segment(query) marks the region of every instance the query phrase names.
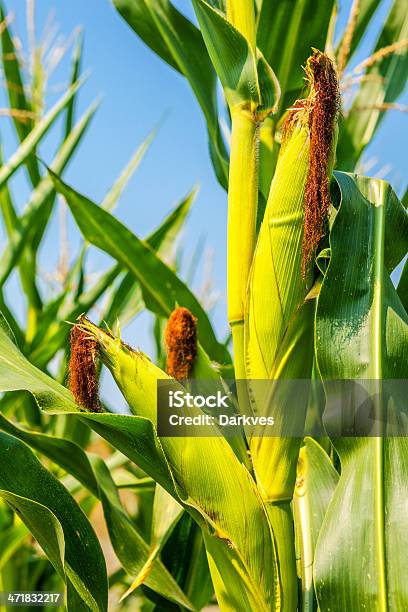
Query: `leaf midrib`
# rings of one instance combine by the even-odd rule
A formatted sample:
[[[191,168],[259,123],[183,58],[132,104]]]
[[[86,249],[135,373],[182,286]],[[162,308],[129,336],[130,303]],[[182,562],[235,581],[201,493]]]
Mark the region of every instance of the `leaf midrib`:
[[[382,346],[383,340],[383,307],[384,273],[385,201],[386,196],[383,183],[379,181],[371,186],[379,189],[371,201],[381,203],[373,207],[374,224],[373,289],[373,317],[371,329],[372,363],[372,377],[376,382],[377,388],[376,417],[376,424],[384,423],[382,412],[380,387],[383,374],[382,360],[383,354]],[[385,502],[384,481],[384,442],[383,431],[380,435],[374,438],[375,452],[374,466],[375,472],[375,523],[377,555],[378,559],[379,591],[378,603],[380,610],[387,611],[387,583],[384,506]]]

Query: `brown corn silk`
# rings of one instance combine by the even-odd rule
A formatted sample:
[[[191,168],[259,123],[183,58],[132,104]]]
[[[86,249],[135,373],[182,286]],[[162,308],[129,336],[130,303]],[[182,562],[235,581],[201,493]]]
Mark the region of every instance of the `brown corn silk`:
[[[310,93],[305,102],[307,106],[310,137],[310,146],[309,167],[304,200],[304,227],[302,267],[303,274],[305,274],[307,265],[311,259],[325,231],[324,227],[331,202],[329,184],[334,158],[335,128],[340,105],[340,99],[337,75],[332,61],[324,54],[316,50],[306,64],[306,73],[310,88]]]
[[[165,340],[167,351],[167,360],[166,369],[168,374],[178,380],[187,379],[191,373],[197,353],[197,332],[196,328],[197,320],[187,308],[179,307],[174,310],[170,316],[166,327],[165,336]]]
[[[81,328],[81,322],[85,317],[81,317],[76,325],[72,326],[70,337],[70,345],[71,351],[69,365],[69,387],[78,405],[91,412],[102,412],[98,394],[99,388],[96,363],[98,352],[98,346],[96,341],[90,337],[88,332]]]

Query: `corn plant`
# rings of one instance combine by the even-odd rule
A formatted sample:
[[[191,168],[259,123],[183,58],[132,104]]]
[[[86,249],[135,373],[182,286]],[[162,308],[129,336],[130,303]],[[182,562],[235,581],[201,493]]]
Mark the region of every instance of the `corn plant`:
[[[32,287],[36,240],[32,226],[33,212],[46,209],[46,224],[55,192],[64,198],[86,242],[107,253],[117,262],[88,293],[84,289],[82,252],[61,295],[45,307],[26,290],[29,301],[28,327],[23,332],[2,298],[3,317],[0,332],[0,389],[4,394],[0,418],[0,495],[5,503],[6,564],[30,531],[55,569],[54,580],[65,583],[68,610],[106,610],[108,589],[105,559],[88,516],[97,499],[101,504],[111,546],[122,567],[109,580],[121,587],[123,606],[163,609],[202,609],[215,596],[220,610],[349,610],[404,611],[408,605],[404,574],[407,558],[408,451],[404,434],[389,435],[387,409],[398,423],[405,423],[408,338],[407,263],[395,288],[390,275],[403,262],[408,250],[408,218],[405,205],[387,182],[352,172],[385,113],[394,103],[404,86],[407,19],[401,2],[395,0],[372,55],[348,75],[347,67],[379,2],[355,2],[337,50],[333,43],[335,3],[283,2],[192,0],[198,28],[166,0],[115,0],[115,5],[139,36],[160,56],[188,79],[207,122],[211,157],[219,182],[228,190],[228,315],[233,347],[219,340],[201,303],[166,258],[166,252],[190,207],[192,196],[187,197],[153,234],[143,241],[110,213],[136,164],[135,158],[99,207],[63,180],[61,154],[72,136],[68,135],[23,215],[13,221],[1,271],[5,279],[18,264],[22,287]],[[235,380],[237,416],[274,416],[274,436],[244,429],[232,438],[214,423],[204,436],[159,436],[157,395],[160,382],[182,391],[197,379],[225,388]],[[72,123],[72,100],[79,86],[76,56],[73,83],[56,108],[21,133],[21,146],[0,171],[3,212],[12,210],[8,179],[25,164],[30,175],[37,171],[35,149],[56,114],[64,110]],[[382,427],[370,435],[343,435],[344,414],[354,423],[353,405],[330,411],[341,381],[375,384],[374,418]],[[168,355],[162,368],[122,339],[114,325],[144,307],[155,315],[158,346]],[[129,406],[129,414],[116,414],[98,390],[100,363],[108,369]],[[140,497],[148,510],[147,526],[126,511],[118,494],[121,483],[140,492],[147,485],[155,496]],[[103,317],[108,325],[94,323],[85,316],[117,276],[118,281]],[[216,90],[220,81],[230,130],[230,148],[223,140]],[[110,455],[106,461],[85,449],[95,434],[109,443]],[[59,371],[70,370],[68,379],[49,376],[49,363],[60,349],[66,349]],[[280,383],[308,382],[307,391],[283,398]],[[385,403],[380,392],[391,381],[400,381],[402,390]],[[341,112],[341,91],[358,88]],[[6,22],[2,30],[4,54],[12,42]],[[31,112],[34,98],[11,103]],[[200,408],[186,408],[188,416],[202,416]],[[316,434],[303,437],[306,422]],[[20,517],[13,528],[10,508]],[[22,79],[14,61],[14,79]]]

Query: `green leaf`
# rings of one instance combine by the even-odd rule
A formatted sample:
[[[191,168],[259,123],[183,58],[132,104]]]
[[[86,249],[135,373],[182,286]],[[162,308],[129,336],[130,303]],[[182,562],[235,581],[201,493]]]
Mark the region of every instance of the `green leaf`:
[[[0,490],[0,495],[14,509],[37,540],[61,577],[65,581],[64,558],[65,552],[64,533],[60,524],[53,513],[49,511],[47,507],[30,499],[16,495],[8,491]],[[0,434],[0,444],[4,444],[7,439],[2,438],[4,434]],[[10,447],[13,448],[13,442]]]
[[[2,61],[10,109],[20,110],[27,113],[32,113],[32,106],[26,95],[20,62],[18,52],[14,45],[13,39],[6,21],[6,13],[4,9],[3,3],[0,3],[0,20],[2,23],[1,35],[2,57]],[[26,122],[16,116],[12,117],[20,143],[30,134],[34,127],[34,121],[32,117],[28,116]],[[41,178],[34,149],[25,160],[32,184],[36,186]]]
[[[335,173],[341,192],[341,204],[330,233],[331,260],[319,294],[316,318],[316,351],[318,367],[324,381],[342,379],[347,380],[374,379],[380,391],[384,379],[406,379],[408,375],[408,317],[391,282],[387,260],[397,260],[399,256],[393,253],[393,240],[402,229],[395,215],[393,225],[387,227],[390,218],[386,210],[395,205],[395,197],[389,185],[383,181],[339,173]],[[408,590],[404,579],[408,547],[406,515],[401,510],[408,496],[408,438],[388,436],[384,418],[385,404],[377,397],[373,407],[384,429],[382,437],[335,437],[331,440],[341,460],[341,476],[325,517],[318,539],[315,561],[315,585],[320,608],[338,611],[346,609],[403,610],[408,606]],[[395,417],[403,420],[407,418],[406,401],[394,397]],[[344,411],[325,420],[329,435],[345,416]]]
[[[313,566],[314,554],[319,533],[329,504],[339,480],[339,475],[333,466],[328,455],[316,441],[311,438],[305,438],[304,445],[300,451],[297,474],[297,478],[293,503],[293,507],[297,548],[298,569],[302,582],[302,598],[304,610],[313,610],[314,602],[313,577]]]
[[[146,242],[156,251],[160,254],[161,257],[167,259],[171,254],[171,250],[186,220],[192,205],[196,198],[198,193],[198,187],[194,187],[174,208],[165,218],[156,229],[146,238]]]
[[[166,490],[159,486],[156,487],[155,494],[152,518],[151,543],[159,551],[160,551],[176,525],[184,511],[182,506],[171,497]]]
[[[34,266],[31,255],[28,251],[24,256],[19,258],[19,272],[22,288],[28,300],[29,305],[34,307],[40,309],[42,305],[42,301],[37,286],[35,275],[35,264]],[[22,231],[20,221],[17,214],[8,185],[6,182],[1,189],[1,206],[4,222],[9,240],[14,240],[17,233]],[[1,151],[0,150],[0,167],[4,162]]]
[[[280,0],[276,2],[264,0],[258,18],[257,44],[277,76],[282,92],[279,114],[283,112],[299,98],[304,85],[304,72],[302,68],[310,55],[312,47],[324,50],[330,21],[335,0],[323,0],[317,4],[312,0]]]
[[[118,319],[123,327],[133,319],[144,307],[143,297],[140,285],[132,272],[126,272],[118,286],[114,288],[111,299],[102,318],[109,325],[113,325]],[[167,260],[174,248],[179,233],[185,222],[197,193],[197,189],[193,189],[174,209],[163,221],[146,239],[147,244],[158,253],[161,258]]]
[[[208,52],[216,71],[225,91],[226,98],[231,108],[253,103],[256,108],[261,102],[261,94],[258,82],[255,57],[246,39],[227,20],[223,15],[203,0],[193,0],[193,4]]]
[[[188,514],[184,513],[166,544],[161,555],[163,560],[177,578],[183,589],[199,611],[209,605],[214,593],[214,589],[209,569],[206,551],[201,531]]]
[[[81,31],[77,37],[72,58],[72,62],[70,84],[72,86],[77,82],[80,76],[83,51],[83,36]],[[75,109],[77,100],[77,96],[75,94],[71,99],[66,109],[65,130],[65,140],[69,137],[71,131],[74,123]]]
[[[55,409],[78,412],[79,410],[73,400],[71,395],[68,390],[29,363],[15,345],[7,330],[3,319],[1,317],[0,322],[0,387],[1,391],[12,391],[25,389],[36,395],[39,402],[44,408],[52,406]]]
[[[27,136],[7,162],[0,168],[0,186],[1,188],[32,153],[39,142],[47,132],[58,116],[67,106],[72,98],[84,81],[80,80],[65,92],[58,101],[38,123],[34,128]]]
[[[18,550],[29,533],[29,531],[23,522],[18,524],[13,524],[7,529],[2,529],[0,533],[0,572],[3,567]]]
[[[23,346],[25,338],[24,334],[4,298],[2,291],[0,289],[0,314],[2,312],[6,319],[18,346]]]
[[[152,477],[169,491],[174,491],[174,486],[165,457],[151,422],[144,418],[128,417],[123,415],[82,413],[79,407],[75,404],[69,391],[60,384],[31,364],[16,347],[10,335],[10,331],[3,319],[0,325],[0,392],[23,390],[28,390],[33,394],[41,409],[54,414],[67,413],[80,414],[91,427],[103,437],[107,438],[114,446],[142,468],[146,473],[150,473]]]
[[[399,282],[397,290],[400,299],[406,311],[408,312],[408,258],[404,266]]]
[[[146,580],[146,576],[154,577],[154,573],[157,572],[157,559],[166,541],[172,532],[175,526],[180,519],[184,511],[181,505],[164,489],[156,484],[155,497],[152,518],[152,531],[150,543],[150,547],[145,545],[144,554],[144,564],[135,563],[135,555],[132,554],[128,561],[131,565],[136,576],[131,585],[121,599],[123,599],[128,596],[143,584],[150,586]],[[160,570],[167,573],[163,565]],[[191,609],[191,603],[187,606]]]
[[[1,258],[0,269],[0,286],[3,285],[13,270],[26,244],[30,242],[31,238],[37,227],[38,219],[42,219],[41,211],[48,204],[49,199],[53,197],[54,187],[50,178],[46,176],[40,182],[37,187],[32,193],[23,214],[19,219],[19,223],[10,237],[9,241],[4,250]],[[62,146],[52,162],[51,167],[57,172],[62,172],[74,153],[82,138],[97,108],[96,104],[92,104],[72,131],[69,137]]]
[[[114,0],[115,7],[141,39],[166,62],[187,78],[206,119],[210,145],[210,152],[216,174],[220,184],[226,188],[228,181],[228,159],[219,124],[216,91],[216,76],[203,41],[200,31],[187,19],[167,0]]]
[[[188,308],[198,319],[198,331],[201,342],[213,359],[222,363],[228,360],[228,354],[224,346],[216,340],[213,329],[205,312],[195,297],[181,280],[175,274],[155,253],[149,245],[132,234],[126,227],[105,211],[61,181],[55,174],[50,173],[57,191],[65,197],[79,227],[85,238],[90,242],[112,256],[130,271],[138,281],[142,289],[145,303],[148,308],[157,314],[169,317],[176,304]]]
[[[15,206],[14,205],[12,196],[7,183],[5,183],[1,189],[0,194],[0,205],[6,231],[8,236],[12,233],[16,225],[19,221]],[[0,142],[0,167],[4,164],[3,147]]]
[[[106,195],[101,204],[101,207],[110,212],[114,209],[122,193],[133,174],[138,167],[153,140],[155,135],[155,131],[152,131],[146,138],[138,148],[114,184]]]
[[[122,270],[121,265],[116,264],[100,277],[91,288],[70,300],[74,288],[71,283],[44,309],[36,334],[28,350],[28,358],[39,367],[44,368],[50,359],[52,359],[56,352],[68,343],[69,326],[60,322],[69,321],[75,321],[79,315],[90,310],[114,282]],[[114,286],[112,296],[101,319],[113,326],[119,318],[122,328],[140,311],[145,307],[139,285],[132,272],[126,272],[118,286]],[[188,214],[195,196],[196,191],[192,190],[175,208],[146,240],[151,247],[158,251],[161,256],[167,256]]]
[[[385,55],[381,60],[374,63],[366,72],[369,78],[362,83],[339,133],[339,142],[337,150],[337,164],[344,170],[352,170],[366,147],[371,141],[379,125],[385,114],[378,106],[384,103],[393,103],[404,90],[406,80],[405,76],[408,69],[408,53],[404,52]],[[404,0],[394,0],[389,14],[374,49],[374,53],[385,47],[408,38],[408,17]]]
[[[143,294],[140,285],[131,272],[127,272],[122,276],[118,285],[114,286],[109,297],[109,301],[101,320],[105,321],[109,326],[113,326],[119,322],[122,328],[124,327],[140,313],[145,309],[145,304],[143,298]]]
[[[0,414],[0,429],[3,431],[24,442],[32,448],[43,454],[67,472],[71,474],[93,494],[97,497],[99,496],[98,484],[86,453],[76,444],[72,441],[57,437],[24,429],[13,423]]]
[[[280,93],[279,84],[272,70],[258,49],[256,56],[244,36],[217,10],[203,0],[192,0],[208,52],[225,92],[225,96],[231,109],[238,107],[243,107],[254,111],[261,108],[265,111],[270,111],[275,109]]]
[[[107,579],[105,563],[98,539],[86,517],[61,483],[48,472],[24,443],[5,433],[0,432],[0,483],[1,495],[16,511],[42,547],[61,577],[68,579],[68,609],[101,611],[107,609]]]
[[[97,457],[89,456],[76,444],[68,440],[25,430],[16,426],[0,415],[0,429],[23,441],[30,446],[43,454],[76,478],[95,496],[102,501],[105,518],[114,550],[126,571],[133,576],[139,572],[150,558],[151,548],[143,539],[125,513],[118,497],[116,489],[107,467],[102,460]],[[144,574],[142,582],[168,599],[188,608],[193,609],[191,604],[180,589],[175,581],[160,561],[153,558],[149,566],[150,571]]]
[[[175,59],[166,39],[162,34],[154,13],[155,3],[148,0],[139,0],[135,1],[123,0],[113,0],[114,6],[128,24],[145,43],[150,48],[166,62],[176,70],[183,73]],[[169,14],[169,21],[172,15],[176,16],[184,26],[186,28],[190,28],[199,41],[199,35],[196,29],[169,3],[162,3],[162,7],[166,7]],[[156,3],[156,7],[160,7],[160,3]]]
[[[74,322],[79,315],[90,310],[112,285],[121,271],[121,266],[115,263],[98,279],[90,289],[82,293],[77,299],[69,300],[70,294],[70,288],[65,289],[59,297],[44,310],[35,336],[27,351],[29,359],[39,367],[43,369],[60,349],[67,345],[70,329],[67,321]]]
[[[113,547],[127,573],[131,575],[139,574],[138,585],[145,583],[150,588],[174,602],[190,610],[194,610],[194,608],[171,575],[158,558],[153,558],[147,567],[151,549],[139,534],[130,519],[125,515],[115,486],[109,471],[104,463],[99,458],[95,458],[92,463],[100,486],[103,509]],[[144,574],[139,576],[144,569]]]

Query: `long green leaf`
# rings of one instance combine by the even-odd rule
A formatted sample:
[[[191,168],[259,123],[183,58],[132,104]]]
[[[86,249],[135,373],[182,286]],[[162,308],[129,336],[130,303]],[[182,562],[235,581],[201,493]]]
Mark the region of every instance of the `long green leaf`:
[[[143,296],[139,284],[131,272],[126,272],[121,281],[118,287],[115,287],[110,301],[102,318],[109,325],[113,325],[118,319],[123,327],[139,313],[144,307]],[[163,221],[146,239],[147,244],[158,253],[160,257],[166,260],[171,253],[179,233],[186,219],[196,195],[197,190],[193,189],[174,209]]]
[[[282,93],[279,114],[283,112],[299,98],[304,85],[304,72],[302,68],[310,54],[313,47],[324,51],[328,28],[335,0],[323,0],[317,4],[312,0],[281,0],[277,2],[264,0],[258,18],[257,44],[274,71],[279,81]]]
[[[298,571],[302,581],[302,595],[303,607],[305,611],[314,609],[313,568],[314,554],[319,533],[329,504],[339,480],[339,476],[332,464],[328,455],[316,441],[311,438],[306,438],[300,452],[293,506],[297,548]]]
[[[70,328],[66,321],[73,322],[81,314],[90,310],[105,293],[121,272],[121,265],[115,264],[106,271],[95,283],[89,290],[83,292],[78,299],[71,301],[64,301],[68,295],[68,291],[64,291],[58,300],[56,304],[52,304],[45,310],[36,334],[28,350],[28,355],[31,361],[41,368],[46,366],[49,360],[53,358],[57,351],[67,345]],[[55,315],[53,318],[53,306],[56,307]]]
[[[2,291],[0,289],[0,311],[5,317],[11,329],[13,335],[16,340],[18,346],[23,346],[24,342],[24,336],[23,332],[14,316],[5,300],[4,296]]]
[[[216,174],[220,184],[226,187],[228,182],[228,165],[227,156],[219,124],[216,91],[216,77],[199,30],[185,17],[177,10],[169,0],[114,0],[114,5],[130,26],[146,44],[171,66],[177,70],[186,77],[203,111],[207,124],[211,156]]]
[[[68,342],[69,326],[61,327],[61,321],[73,321],[81,314],[89,311],[115,281],[121,271],[121,265],[116,264],[100,277],[91,288],[83,292],[71,299],[73,287],[69,284],[56,299],[43,311],[37,332],[28,350],[29,359],[42,369],[61,347]],[[131,272],[126,272],[118,286],[114,285],[112,296],[101,319],[113,326],[119,318],[122,328],[145,306],[139,284]],[[152,233],[146,240],[151,247],[158,251],[161,256],[167,256],[188,214],[197,191],[193,190],[175,208]]]
[[[389,185],[383,181],[336,172],[336,178],[341,190],[341,204],[330,233],[331,260],[319,294],[316,321],[316,350],[318,366],[324,381],[338,379],[352,380],[375,379],[379,392],[384,379],[406,379],[408,375],[408,316],[401,303],[389,275],[390,261],[397,261],[402,254],[392,253],[393,238],[399,235],[401,227],[397,216],[389,216],[388,209],[398,206],[398,202]],[[341,460],[341,477],[330,504],[318,539],[315,562],[315,584],[320,608],[336,611],[367,608],[374,611],[405,610],[408,605],[408,591],[404,577],[407,564],[408,528],[406,513],[401,512],[408,495],[408,438],[387,436],[385,405],[378,395],[373,407],[377,419],[382,423],[383,435],[374,437],[336,437],[332,440]],[[394,411],[397,419],[407,419],[406,401],[394,397]],[[338,427],[345,414],[336,413],[326,422],[329,434]],[[400,204],[400,213],[406,215],[405,209]],[[408,238],[405,233],[405,251]],[[395,220],[391,227],[387,222]]]
[[[152,131],[146,138],[136,151],[114,184],[106,195],[101,204],[101,207],[110,212],[113,210],[127,184],[135,171],[138,167],[153,140],[155,135],[155,131]]]
[[[26,94],[18,52],[14,44],[13,39],[8,26],[5,21],[6,17],[6,13],[4,9],[3,3],[0,3],[0,20],[2,23],[1,38],[2,54],[2,63],[6,82],[6,86],[10,108],[29,114],[24,121],[16,115],[12,117],[17,134],[20,142],[24,141],[34,127],[34,121],[30,114],[32,111],[32,106]],[[40,174],[37,160],[35,156],[35,150],[33,150],[25,160],[31,181],[33,186],[37,185],[40,179]]]
[[[58,101],[48,112],[27,136],[7,162],[0,168],[0,187],[2,187],[21,165],[31,154],[37,145],[49,129],[58,116],[69,103],[72,98],[83,82],[82,79],[68,89]]]
[[[81,31],[77,38],[72,58],[72,62],[70,84],[71,86],[77,82],[80,76],[83,51],[83,36]],[[77,102],[77,97],[75,94],[71,99],[66,110],[65,131],[64,133],[65,139],[69,137],[74,123],[76,102]]]
[[[171,575],[158,558],[150,559],[151,548],[138,533],[131,521],[124,513],[115,485],[106,466],[99,458],[94,458],[93,465],[101,490],[101,498],[112,544],[125,570],[132,575],[137,575],[144,571],[143,575],[138,578],[138,586],[143,583],[158,593],[164,595],[170,600],[190,610],[194,610],[194,608]],[[151,559],[151,563],[147,565]]]
[[[77,192],[64,183],[53,172],[51,175],[57,191],[65,197],[83,235],[91,243],[108,253],[120,262],[133,274],[140,284],[142,289],[146,306],[154,312],[163,316],[169,316],[176,304],[187,307],[198,319],[198,329],[200,340],[213,359],[222,363],[228,360],[228,355],[224,346],[217,342],[213,329],[205,312],[195,297],[186,286],[167,265],[163,263],[147,243],[139,239],[111,215]]]
[[[12,234],[13,230],[18,222],[18,216],[16,210],[8,184],[7,183],[3,185],[0,191],[0,204],[5,228],[8,236]],[[0,166],[4,165],[3,147],[0,143]]]
[[[89,456],[76,444],[68,440],[25,430],[13,424],[0,415],[0,429],[21,440],[50,459],[80,481],[91,493],[102,501],[105,518],[114,549],[123,566],[130,575],[138,574],[150,558],[151,549],[130,521],[124,511],[108,469],[102,460],[97,457]],[[175,581],[158,559],[154,558],[149,565],[149,571],[144,574],[142,582],[166,598],[190,609],[193,607]]]
[[[44,373],[40,371],[28,362],[15,345],[2,316],[0,322],[0,360],[1,364],[0,371],[0,388],[2,392],[20,390],[24,389],[33,393],[44,408],[48,406],[58,409],[77,412],[78,408],[75,403],[69,391],[60,385]]]
[[[0,536],[0,572],[4,565],[8,562],[13,555],[19,548],[27,537],[29,531],[23,522],[19,524],[13,524],[7,530],[2,529]]]
[[[97,538],[88,520],[64,487],[42,465],[26,445],[8,434],[0,432],[0,483],[1,495],[18,513],[40,544],[61,576],[68,579],[68,609],[101,611],[107,609],[107,578],[104,558]]]
[[[2,254],[0,266],[0,287],[4,284],[10,274],[13,270],[24,247],[30,241],[31,235],[37,226],[36,225],[37,218],[42,209],[53,195],[54,189],[53,184],[50,178],[46,175],[40,182],[37,187],[32,193],[23,214],[20,218],[18,227],[16,227],[11,237]],[[97,104],[92,104],[72,131],[69,137],[62,146],[50,166],[57,172],[62,172],[74,153],[82,138],[97,108]]]
[[[184,513],[183,507],[164,489],[156,484],[153,510],[152,515],[152,524],[150,546],[150,553],[138,574],[127,591],[126,596],[130,594],[144,582],[146,574],[148,574],[166,542]]]
[[[19,271],[22,288],[27,297],[30,306],[40,309],[42,305],[42,301],[38,290],[35,275],[35,267],[32,260],[31,254],[27,252],[26,256],[20,257],[19,262]],[[22,231],[21,225],[13,201],[12,196],[7,183],[5,183],[1,190],[0,196],[1,206],[4,222],[9,240],[13,241],[17,233]],[[0,152],[0,167],[4,162],[2,152]]]
[[[369,78],[362,83],[349,112],[342,125],[337,152],[338,164],[341,169],[351,171],[366,147],[371,141],[386,112],[380,108],[382,104],[394,102],[403,91],[406,83],[406,75],[408,68],[408,53],[407,52],[388,54],[371,66],[366,72]],[[394,0],[389,14],[374,49],[374,53],[383,48],[408,38],[408,16],[404,0]]]
[[[69,391],[57,382],[34,366],[24,357],[15,345],[6,322],[1,319],[0,324],[0,392],[23,390],[28,390],[33,394],[42,410],[58,413],[70,413],[79,414],[103,437],[108,436],[112,444],[137,464],[170,492],[174,492],[174,486],[167,463],[160,445],[155,435],[152,423],[147,419],[108,414],[95,415],[81,412],[80,408],[76,405]]]

